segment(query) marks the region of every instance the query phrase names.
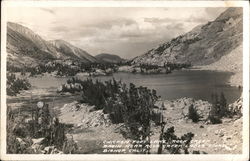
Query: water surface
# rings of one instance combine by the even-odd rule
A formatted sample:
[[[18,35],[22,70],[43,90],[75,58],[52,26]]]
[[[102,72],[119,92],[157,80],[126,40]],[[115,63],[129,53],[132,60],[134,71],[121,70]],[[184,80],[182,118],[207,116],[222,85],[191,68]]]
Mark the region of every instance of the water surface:
[[[222,91],[229,103],[235,102],[234,101],[241,96],[241,90],[236,87],[233,87],[228,84],[228,81],[232,73],[226,72],[209,71],[189,70],[181,70],[179,71],[175,71],[170,74],[138,74],[126,73],[118,72],[120,73],[115,73],[111,76],[103,76],[93,77],[94,79],[98,79],[103,81],[108,80],[114,78],[122,81],[126,83],[126,84],[133,83],[138,86],[145,86],[151,89],[155,89],[162,99],[166,99],[171,100],[180,98],[184,97],[188,97],[210,101],[212,93],[220,94]],[[46,76],[39,78],[31,78],[32,85],[38,86],[42,88],[57,88],[62,84],[66,82],[67,78],[58,78]],[[81,79],[86,79],[86,76],[82,76]]]

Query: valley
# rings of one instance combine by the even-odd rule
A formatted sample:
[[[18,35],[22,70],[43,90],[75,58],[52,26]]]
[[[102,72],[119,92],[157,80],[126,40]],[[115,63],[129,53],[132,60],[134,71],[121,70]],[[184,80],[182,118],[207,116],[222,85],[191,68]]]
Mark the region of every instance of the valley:
[[[113,54],[103,53],[93,56],[86,51],[64,40],[46,40],[25,26],[12,22],[7,22],[7,123],[7,153],[64,154],[119,154],[116,148],[105,149],[105,143],[110,140],[127,141],[129,147],[123,148],[121,153],[131,154],[242,154],[242,87],[242,77],[243,73],[242,58],[242,8],[228,8],[213,21],[196,27],[186,34],[180,35],[142,54],[131,59],[125,59]],[[160,143],[154,144],[153,141],[166,140],[162,148]],[[135,145],[135,140],[145,142],[139,145]],[[177,145],[177,147],[168,147],[168,145]]]

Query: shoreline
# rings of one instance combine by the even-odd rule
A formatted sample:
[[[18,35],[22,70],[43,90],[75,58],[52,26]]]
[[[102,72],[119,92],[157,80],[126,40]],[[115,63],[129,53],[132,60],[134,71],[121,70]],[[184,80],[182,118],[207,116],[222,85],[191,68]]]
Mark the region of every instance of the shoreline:
[[[179,69],[184,71],[186,70],[190,70],[207,71],[223,72],[227,72],[232,73],[232,74],[229,79],[228,84],[231,86],[237,87],[241,87],[243,86],[242,83],[243,74],[241,69],[229,70],[231,69],[223,68],[225,69],[215,66],[212,64],[213,65],[197,66],[193,66],[189,68],[187,68]],[[133,73],[132,70],[133,70],[133,66],[123,66],[119,68],[118,71],[121,72]],[[164,73],[142,73],[145,74],[149,74],[147,75],[154,74],[166,74]],[[171,71],[174,72],[178,70],[176,70]],[[172,73],[167,73],[170,74]],[[139,71],[138,73],[140,73]]]

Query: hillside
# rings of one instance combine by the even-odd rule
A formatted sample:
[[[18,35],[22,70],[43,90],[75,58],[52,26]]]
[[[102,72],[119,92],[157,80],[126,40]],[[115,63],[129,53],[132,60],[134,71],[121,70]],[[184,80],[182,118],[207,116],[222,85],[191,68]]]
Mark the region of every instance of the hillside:
[[[51,60],[59,59],[63,60],[70,59],[76,59],[88,63],[96,62],[97,60],[86,52],[64,41],[55,41],[55,43],[52,43],[43,39],[43,38],[28,28],[19,24],[11,22],[7,22],[7,50],[8,58],[7,56],[8,64],[18,67],[27,66],[35,66],[41,63],[45,63]]]
[[[25,65],[29,66],[36,65],[46,59],[50,59],[48,60],[59,58],[62,56],[60,55],[52,55],[52,53],[57,54],[55,49],[54,47],[50,45],[38,35],[36,34],[31,30],[26,27],[23,26],[15,23],[8,22],[7,27],[7,51],[8,55],[7,59],[10,64],[14,66],[20,66],[18,67]]]
[[[207,65],[217,61],[223,56],[228,54],[242,43],[243,18],[242,15],[243,13],[241,8],[228,8],[227,10],[218,16],[215,20],[208,23],[204,25],[200,25],[196,27],[189,32],[185,34],[172,39],[172,40],[162,44],[155,48],[150,50],[143,55],[135,58],[132,61],[133,64],[144,64],[159,65],[163,66],[166,62],[177,63],[190,63],[193,65]]]
[[[203,66],[200,66],[197,68],[207,70],[211,70],[226,71],[235,73],[230,79],[230,84],[238,86],[238,85],[242,86],[242,82],[243,78],[242,76],[243,68],[243,48],[242,44],[236,48],[229,53],[229,54],[222,56],[220,60],[211,64]]]
[[[71,44],[63,40],[53,40],[55,41],[50,41],[50,43],[54,45],[56,47],[57,51],[64,54],[65,55],[66,55],[71,58],[79,59],[84,62],[87,63],[91,63],[98,62],[98,60],[94,57],[89,54],[85,51],[79,48],[74,46]]]
[[[95,57],[102,62],[111,63],[118,63],[123,61],[125,60],[120,57],[116,55],[104,53],[102,53],[95,56]]]

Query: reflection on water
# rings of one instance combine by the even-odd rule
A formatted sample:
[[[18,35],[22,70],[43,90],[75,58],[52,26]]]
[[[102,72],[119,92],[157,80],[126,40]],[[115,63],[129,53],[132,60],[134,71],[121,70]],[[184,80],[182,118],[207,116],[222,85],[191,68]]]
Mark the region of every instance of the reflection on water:
[[[211,94],[216,93],[220,94],[222,91],[230,104],[240,97],[241,93],[241,89],[228,85],[227,83],[232,73],[225,72],[203,71],[184,70],[182,71],[176,71],[168,75],[164,74],[155,74],[149,75],[143,74],[121,73],[115,73],[111,76],[105,76],[93,77],[94,79],[98,79],[103,81],[111,79],[114,77],[115,79],[120,80],[126,83],[126,84],[133,83],[138,86],[145,86],[151,89],[155,89],[160,96],[164,99],[172,100],[173,99],[177,99],[183,97],[188,97],[205,100],[211,101]],[[60,85],[66,82],[67,78],[58,78],[52,77],[46,76],[48,77],[35,78],[31,78],[30,80],[32,84],[41,88],[56,88]],[[82,76],[81,79],[86,79],[86,76]]]

